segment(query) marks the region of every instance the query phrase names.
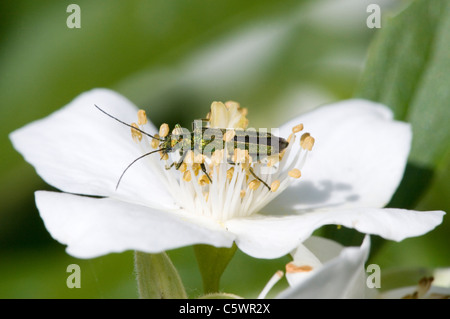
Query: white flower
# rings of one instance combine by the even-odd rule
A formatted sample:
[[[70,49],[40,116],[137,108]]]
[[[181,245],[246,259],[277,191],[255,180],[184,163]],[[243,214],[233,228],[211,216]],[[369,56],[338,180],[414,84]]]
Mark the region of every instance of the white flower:
[[[279,294],[276,298],[287,299],[311,298],[313,299],[330,298],[334,299],[351,298],[365,298],[375,295],[375,288],[372,295],[366,285],[366,278],[364,265],[368,257],[370,246],[370,237],[366,235],[365,239],[360,247],[344,247],[336,242],[324,238],[316,237],[311,237],[302,244],[292,253],[293,261],[286,266],[286,277],[290,287]]]
[[[376,288],[366,272],[365,266],[369,253],[370,239],[367,234],[360,247],[344,247],[334,241],[314,236],[309,238],[292,252],[293,261],[286,266],[286,278],[290,286],[280,293],[276,298],[287,299],[343,299],[347,298],[360,299],[396,299],[405,298],[412,299],[427,298],[446,299],[450,298],[450,288],[446,286],[432,286],[433,277],[425,277],[420,280],[418,286],[397,288],[380,293],[378,288],[382,288],[381,273],[378,274],[380,286]],[[283,273],[279,270],[268,283],[259,298],[264,298],[270,290],[281,277]],[[370,288],[367,281],[371,282]],[[382,272],[384,269],[377,268]]]
[[[401,180],[411,142],[411,132],[409,124],[393,121],[391,110],[382,105],[363,100],[350,100],[322,107],[292,120],[280,128],[279,136],[287,138],[297,124],[304,123],[305,130],[313,135],[316,141],[312,152],[308,152],[314,140],[303,148],[293,138],[274,174],[262,175],[259,171],[268,166],[264,164],[254,164],[255,173],[276,191],[272,192],[262,185],[258,189],[243,165],[217,164],[211,172],[212,184],[195,176],[199,166],[187,165],[187,173],[163,169],[166,164],[157,154],[135,162],[125,174],[118,189],[116,185],[125,167],[137,158],[152,149],[150,140],[144,135],[134,134],[135,144],[130,137],[130,128],[113,120],[95,108],[94,104],[126,123],[136,122],[138,109],[122,96],[105,89],[95,89],[81,95],[62,109],[41,120],[29,124],[10,135],[13,145],[37,171],[44,180],[65,193],[36,191],[36,203],[46,227],[54,238],[67,246],[68,253],[79,258],[89,258],[130,249],[153,253],[188,245],[200,243],[229,248],[234,241],[245,253],[258,258],[277,258],[288,253],[309,237],[314,230],[326,224],[337,224],[398,241],[408,237],[422,235],[440,224],[444,215],[443,211],[421,212],[398,209],[382,209],[389,201]],[[138,126],[152,135],[157,131],[153,124],[140,121]],[[239,113],[235,113],[226,120],[238,126],[244,124],[239,119]],[[299,180],[288,175],[294,168],[302,170]]]

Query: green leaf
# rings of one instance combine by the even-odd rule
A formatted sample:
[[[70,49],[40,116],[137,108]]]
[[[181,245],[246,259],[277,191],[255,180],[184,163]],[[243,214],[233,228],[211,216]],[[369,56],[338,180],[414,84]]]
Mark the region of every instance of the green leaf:
[[[388,206],[424,210],[442,210],[450,212],[450,207],[447,199],[448,179],[443,181],[445,170],[450,164],[450,127],[448,123],[450,116],[450,108],[448,104],[450,97],[450,2],[446,0],[417,0],[398,15],[385,21],[370,49],[365,69],[355,96],[381,102],[392,108],[396,119],[408,122],[412,125],[413,137],[412,148],[403,179],[396,193]],[[437,262],[444,266],[450,262],[450,256],[443,254],[440,245],[448,240],[449,219],[444,217],[444,223],[435,230],[424,236],[406,240],[400,244],[382,241],[384,245],[375,257],[385,256],[377,260],[382,267],[406,265],[424,265],[435,267]]]
[[[135,268],[138,286],[139,296],[144,299],[186,299],[187,297],[185,290],[180,277],[176,269],[170,259],[165,252],[157,254],[151,254],[136,251],[135,256]]]
[[[195,253],[203,281],[204,293],[208,294],[212,293],[216,293],[219,291],[220,279],[231,259],[236,251],[237,247],[234,243],[231,248],[219,248],[208,245],[195,245],[194,248]]]
[[[447,104],[450,99],[450,45],[450,3],[446,0],[420,0],[415,2],[395,18],[388,20],[380,31],[370,50],[366,68],[355,96],[385,103],[393,109],[396,119],[406,121],[412,124],[414,137],[410,160],[420,166],[432,167],[436,164],[450,146],[447,142],[450,138],[450,127],[447,122],[450,117],[450,109]]]

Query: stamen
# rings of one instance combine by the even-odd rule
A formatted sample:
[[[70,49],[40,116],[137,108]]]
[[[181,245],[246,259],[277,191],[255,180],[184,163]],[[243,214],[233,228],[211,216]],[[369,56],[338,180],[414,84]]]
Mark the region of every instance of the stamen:
[[[211,157],[211,163],[213,166],[217,166],[221,163],[222,163],[224,152],[223,148],[222,150],[215,150]]]
[[[294,262],[289,262],[291,263],[286,264],[286,273],[291,273],[304,272],[308,272],[313,270],[313,267],[309,265],[304,265],[298,266],[293,263]]]
[[[292,129],[292,131],[294,134],[299,132],[303,130],[304,127],[303,124],[301,124],[294,126]]]
[[[183,180],[187,182],[190,182],[192,177],[191,176],[191,172],[188,170],[184,172],[183,176]]]
[[[192,168],[194,172],[195,176],[198,176],[200,169],[201,169],[200,164],[196,163],[195,162],[192,166]]]
[[[315,139],[308,133],[304,133],[301,137],[300,142],[300,146],[304,149],[308,149],[306,150],[311,151],[314,145],[315,141]]]
[[[283,158],[287,150],[287,148],[285,149],[280,153],[279,153],[278,157],[279,155],[279,158],[280,162]]]
[[[159,134],[155,134],[154,137],[155,137],[154,140],[153,138],[151,142],[151,146],[154,150],[155,149],[159,148],[159,142],[160,142],[157,138],[160,138]]]
[[[261,182],[255,179],[251,181],[248,186],[251,190],[257,190],[259,187],[261,183]]]
[[[142,133],[135,129],[135,128],[139,128],[137,124],[136,123],[132,123],[131,126],[132,126],[131,130],[132,138],[136,143],[140,142],[142,139]]]
[[[138,123],[139,125],[143,125],[147,123],[147,121],[146,112],[144,110],[140,109],[138,112]]]
[[[278,180],[274,180],[276,181],[272,182],[271,187],[271,192],[275,192],[280,186],[280,181]]]
[[[429,290],[431,287],[432,283],[434,279],[433,277],[425,277],[421,279],[420,279],[417,290],[418,296],[420,298],[426,294]]]
[[[205,186],[205,185],[209,184],[209,180],[207,176],[206,175],[202,175],[198,180],[198,184],[201,186]]]
[[[235,150],[234,148],[234,153],[232,157],[232,161],[235,163],[243,163],[250,162],[250,158],[251,158],[249,155],[248,150],[245,150],[237,148]]]
[[[271,278],[261,292],[257,298],[258,299],[264,299],[268,293],[273,287],[283,276],[284,275],[282,271],[278,270]]]
[[[192,150],[188,150],[188,151],[185,157],[184,162],[185,163],[189,165],[192,165],[194,162],[194,152]]]
[[[224,103],[228,110],[229,109],[235,107],[237,109],[241,108],[240,107],[240,104],[238,102],[232,101],[227,101]]]
[[[275,164],[279,162],[279,156],[277,155],[272,155],[267,157],[267,166],[270,167],[274,166]]]
[[[236,134],[234,130],[227,130],[223,137],[223,139],[225,142],[229,142],[230,141],[234,138],[235,134]]]
[[[203,154],[199,153],[198,153],[194,155],[194,163],[204,163],[205,161],[205,156]]]
[[[244,198],[246,194],[246,191],[245,190],[241,190],[240,193],[240,198]]]
[[[419,283],[417,289],[411,294],[406,295],[401,298],[403,299],[417,299],[421,298],[426,295],[430,288],[434,279],[433,277],[424,277],[419,280]]]
[[[160,126],[159,134],[161,138],[162,136],[163,138],[167,136],[169,132],[169,128],[168,124],[164,123]]]
[[[179,168],[178,170],[183,173],[185,172],[187,168],[187,164],[186,163],[182,163]]]
[[[289,176],[297,179],[301,177],[301,171],[299,169],[295,168],[291,170],[288,173]]]
[[[234,174],[234,167],[232,167],[227,170],[227,175],[226,173],[227,177],[227,178],[230,182]]]
[[[169,157],[167,153],[164,153],[164,151],[160,151],[159,153],[161,157],[161,160],[168,160]]]
[[[294,135],[294,133],[291,133],[288,138],[287,141],[289,144]]]

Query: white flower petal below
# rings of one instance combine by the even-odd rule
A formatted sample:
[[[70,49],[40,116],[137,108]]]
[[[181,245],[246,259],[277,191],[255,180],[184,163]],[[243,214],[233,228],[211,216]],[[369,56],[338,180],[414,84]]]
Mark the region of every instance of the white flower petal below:
[[[293,212],[302,209],[346,207],[383,207],[388,203],[401,181],[411,145],[412,132],[409,124],[393,120],[393,114],[386,106],[369,101],[354,99],[340,102],[317,108],[311,112],[300,116],[283,125],[280,129],[281,136],[287,137],[291,132],[292,127],[300,123],[304,123],[304,132],[310,132],[315,139],[314,149],[310,153],[302,171],[302,177],[269,204],[265,211],[270,212]],[[299,147],[296,142],[295,148]]]
[[[174,200],[158,181],[157,169],[153,171],[141,162],[136,163],[126,174],[117,192],[115,188],[120,176],[127,165],[142,154],[138,145],[132,140],[130,128],[112,119],[95,108],[94,103],[114,116],[127,123],[136,122],[138,109],[129,101],[115,92],[105,89],[95,89],[82,94],[64,107],[45,118],[31,123],[22,128],[15,131],[10,136],[14,146],[36,169],[39,175],[49,184],[65,192],[87,195],[107,196],[125,199],[135,203],[139,202],[157,208],[175,208]],[[149,122],[145,127],[150,133],[156,130]],[[149,158],[157,163],[160,159],[156,154],[156,158]]]
[[[441,211],[426,211],[422,212],[399,209],[355,208],[306,213],[290,216],[281,216],[273,217],[258,215],[247,218],[229,220],[225,224],[228,230],[237,235],[236,242],[239,248],[249,255],[259,258],[278,258],[290,252],[299,244],[311,236],[312,232],[324,225],[335,224],[355,229],[363,233],[378,235],[391,240],[400,241],[406,238],[418,236],[426,233],[441,223],[445,213]]]
[[[344,248],[338,256],[326,263],[310,277],[298,284],[295,284],[278,295],[277,298],[284,299],[322,299],[331,298],[335,299],[342,298],[354,298],[358,297],[363,298],[363,294],[358,296],[358,293],[364,291],[365,280],[364,279],[364,265],[369,253],[370,245],[370,237],[366,236],[360,247],[350,247]]]
[[[300,243],[292,254],[293,261],[289,263],[286,267],[286,278],[290,286],[294,285],[299,284],[315,274],[322,266],[322,263],[313,252],[306,247],[307,246]]]
[[[67,251],[70,255],[80,258],[91,258],[114,252],[120,252],[128,250],[137,250],[150,253],[156,253],[167,250],[200,243],[213,245],[219,247],[230,247],[235,237],[221,228],[215,223],[210,223],[206,220],[196,220],[189,216],[184,217],[170,212],[164,212],[141,206],[106,198],[101,199],[54,192],[38,191],[36,195],[36,203],[46,227],[54,239],[67,245]]]

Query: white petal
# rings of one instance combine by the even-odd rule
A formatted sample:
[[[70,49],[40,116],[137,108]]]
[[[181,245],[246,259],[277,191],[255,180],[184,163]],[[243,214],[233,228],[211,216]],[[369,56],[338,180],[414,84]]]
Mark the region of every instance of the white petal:
[[[337,242],[326,238],[315,236],[311,236],[303,242],[303,245],[313,252],[314,254],[320,261],[322,263],[328,262],[334,258],[338,257],[344,247]],[[293,255],[294,260],[297,258]]]
[[[400,241],[406,238],[423,235],[441,223],[445,213],[441,211],[428,211],[422,212],[399,209],[357,208],[353,209],[341,209],[287,216],[269,216],[255,215],[249,218],[235,219],[226,222],[227,229],[237,235],[236,243],[241,250],[250,255],[257,258],[278,258],[290,252],[300,243],[312,235],[313,231],[324,225],[331,224],[343,225],[349,228],[353,228],[363,233],[379,235],[387,239]]]
[[[52,236],[59,242],[67,245],[67,253],[79,258],[91,258],[114,252],[121,252],[127,250],[137,250],[151,253],[155,253],[179,247],[200,243],[213,245],[219,247],[231,247],[234,237],[218,225],[205,220],[198,223],[189,216],[185,218],[173,213],[160,211],[107,198],[100,199],[61,193],[38,191],[36,195],[36,203],[46,227]]]
[[[278,297],[284,299],[297,298],[312,298],[316,299],[329,298],[348,298],[365,297],[362,295],[355,295],[355,292],[359,292],[364,291],[365,280],[364,279],[364,264],[367,259],[370,247],[370,239],[367,235],[360,247],[351,247],[343,249],[338,257],[328,262],[312,276],[300,284],[287,289],[281,293]]]
[[[281,194],[268,207],[269,211],[283,209],[283,212],[320,207],[384,207],[392,197],[402,178],[410,148],[412,132],[409,124],[401,122],[393,121],[391,111],[383,105],[364,100],[349,100],[318,108],[311,112],[294,119],[283,126],[280,130],[282,136],[289,136],[292,127],[300,123],[304,124],[304,132],[310,132],[315,139],[314,148],[309,154],[302,171],[302,177]],[[296,142],[295,147],[300,147]]]
[[[112,119],[95,108],[94,103],[114,116],[127,123],[137,122],[137,108],[129,101],[115,92],[104,89],[95,89],[80,95],[65,107],[45,118],[31,123],[12,133],[10,137],[15,148],[22,153],[26,160],[34,166],[41,177],[48,183],[57,188],[70,193],[128,198],[134,202],[138,201],[157,207],[173,207],[173,200],[158,181],[157,175],[142,162],[137,162],[126,174],[118,190],[114,190],[120,176],[128,164],[142,154],[138,145],[132,140],[130,128]],[[147,130],[155,130],[152,125],[148,123]]]
[[[322,266],[322,264],[315,254],[304,245],[300,243],[292,254],[294,260],[286,266],[286,278],[290,286],[299,284],[314,275]]]

